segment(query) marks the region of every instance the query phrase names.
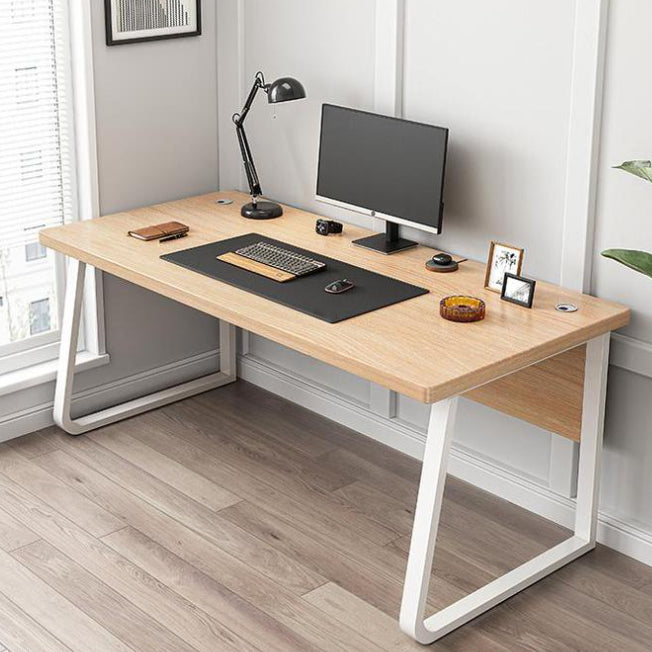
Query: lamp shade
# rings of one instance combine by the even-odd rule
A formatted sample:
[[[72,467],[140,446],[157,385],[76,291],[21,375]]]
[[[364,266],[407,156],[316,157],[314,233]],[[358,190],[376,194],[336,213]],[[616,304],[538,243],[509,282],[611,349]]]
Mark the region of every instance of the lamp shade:
[[[298,80],[290,77],[284,77],[278,79],[269,85],[267,89],[268,101],[270,104],[296,100],[306,98],[306,93],[304,87]]]

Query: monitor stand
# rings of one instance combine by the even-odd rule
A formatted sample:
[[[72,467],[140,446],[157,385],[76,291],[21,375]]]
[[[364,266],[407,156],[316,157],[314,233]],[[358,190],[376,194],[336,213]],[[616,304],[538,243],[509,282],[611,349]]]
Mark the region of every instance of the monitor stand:
[[[399,225],[386,220],[386,233],[370,236],[353,241],[354,245],[364,247],[388,255],[416,246],[419,243],[399,237]]]

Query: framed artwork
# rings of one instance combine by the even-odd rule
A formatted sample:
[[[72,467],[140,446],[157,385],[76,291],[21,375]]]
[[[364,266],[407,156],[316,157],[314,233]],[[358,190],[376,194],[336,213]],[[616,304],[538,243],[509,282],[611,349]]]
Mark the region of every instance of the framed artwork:
[[[505,273],[501,297],[504,300],[527,308],[531,308],[533,304],[534,293],[536,285],[536,281],[509,273]]]
[[[105,0],[106,43],[110,46],[122,44],[201,35],[201,0]]]
[[[485,289],[500,293],[502,292],[505,273],[520,275],[524,256],[524,249],[501,243],[492,241],[490,247],[485,276]]]

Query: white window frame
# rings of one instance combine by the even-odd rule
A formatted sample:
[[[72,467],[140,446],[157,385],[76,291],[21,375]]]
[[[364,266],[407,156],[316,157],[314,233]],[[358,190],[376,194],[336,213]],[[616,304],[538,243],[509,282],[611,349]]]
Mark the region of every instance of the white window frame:
[[[67,67],[68,84],[72,92],[71,132],[74,136],[72,159],[75,170],[73,176],[73,221],[92,219],[100,215],[93,71],[91,0],[68,0],[66,7],[67,16],[64,22],[70,49],[70,61]],[[2,348],[4,352],[0,360],[0,396],[54,380],[60,345],[59,330],[31,337]],[[76,370],[80,371],[110,363],[106,350],[102,273],[89,267],[85,287],[83,314]],[[65,291],[66,264],[63,256],[55,252],[55,263],[57,271],[57,300],[59,315],[62,316]]]

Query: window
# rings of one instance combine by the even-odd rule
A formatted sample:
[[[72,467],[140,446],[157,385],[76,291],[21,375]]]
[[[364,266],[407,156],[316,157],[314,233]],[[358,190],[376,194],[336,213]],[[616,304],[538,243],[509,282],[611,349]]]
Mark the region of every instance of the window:
[[[34,242],[25,244],[25,258],[26,262],[30,262],[45,258],[47,257],[47,249],[38,242]]]
[[[51,327],[50,310],[50,303],[49,299],[44,299],[30,302],[29,307],[29,320],[30,334],[35,335],[50,331]]]
[[[98,213],[97,171],[92,75],[91,0],[0,0],[0,295],[3,299],[0,314],[0,396],[9,393],[21,383],[13,373],[31,367],[30,371],[17,377],[34,383],[50,374],[52,366],[41,364],[53,361],[58,355],[65,277],[65,262],[62,256],[44,248],[37,242],[40,229],[74,220],[95,217]],[[109,363],[105,353],[101,293],[101,276],[90,271],[86,285],[80,339],[79,364],[86,368]]]
[[[59,317],[58,307],[62,284],[62,265],[38,243],[36,234],[41,227],[60,224],[71,219],[73,214],[72,163],[71,93],[68,68],[70,58],[66,50],[66,0],[0,0],[0,163],[0,293],[4,296],[7,307],[0,316],[0,354],[15,352],[16,346],[34,336],[42,336],[34,345],[44,345],[43,335],[50,332],[52,341],[58,337]],[[50,311],[50,300],[34,301],[34,294],[52,298],[54,310]],[[41,259],[43,264],[29,266],[25,263]],[[40,311],[34,320],[32,310]]]

